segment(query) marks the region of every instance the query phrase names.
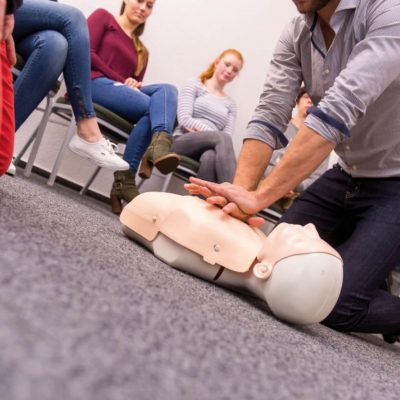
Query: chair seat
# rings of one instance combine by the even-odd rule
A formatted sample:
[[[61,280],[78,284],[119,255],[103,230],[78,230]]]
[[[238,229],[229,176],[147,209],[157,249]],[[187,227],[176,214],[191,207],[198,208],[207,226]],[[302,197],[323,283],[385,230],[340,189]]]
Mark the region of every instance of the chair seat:
[[[125,132],[129,134],[131,132],[133,124],[134,123],[130,122],[109,110],[100,105],[96,103],[93,103],[95,112],[96,112],[97,117],[105,120],[109,122],[110,124],[115,126]]]
[[[180,155],[181,158],[180,163],[176,169],[173,173],[174,176],[179,178],[187,182],[189,181],[189,177],[194,176],[196,176],[200,166],[199,162],[193,159],[183,155]]]
[[[200,163],[197,161],[189,157],[182,155],[180,155],[180,165],[181,167],[185,167],[193,170],[197,172],[200,166]]]

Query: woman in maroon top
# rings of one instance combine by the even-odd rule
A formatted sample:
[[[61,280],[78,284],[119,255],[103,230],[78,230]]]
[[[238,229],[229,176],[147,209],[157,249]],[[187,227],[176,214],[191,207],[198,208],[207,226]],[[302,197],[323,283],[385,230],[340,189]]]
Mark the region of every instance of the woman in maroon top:
[[[135,184],[136,173],[143,156],[140,174],[142,178],[149,178],[153,165],[164,174],[172,172],[179,163],[179,155],[170,152],[171,142],[171,135],[176,117],[177,99],[177,90],[173,85],[161,84],[143,86],[142,81],[147,67],[148,51],[138,37],[143,33],[146,20],[150,16],[155,0],[123,0],[120,16],[114,16],[104,9],[97,9],[88,19],[91,49],[92,87],[93,101],[109,109],[135,125],[130,135],[123,158],[131,165],[129,171],[116,171],[110,197],[113,213],[121,213],[122,201],[129,203],[139,192]]]

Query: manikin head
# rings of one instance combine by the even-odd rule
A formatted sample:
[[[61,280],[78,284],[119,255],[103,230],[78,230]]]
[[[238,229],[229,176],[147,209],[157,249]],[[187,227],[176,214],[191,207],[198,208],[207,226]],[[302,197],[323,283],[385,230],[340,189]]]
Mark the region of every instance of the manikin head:
[[[319,237],[314,225],[310,224],[304,226],[281,223],[273,230],[265,240],[257,258],[260,262],[253,267],[253,274],[259,278],[266,280],[264,291],[265,298],[272,312],[282,319],[292,322],[306,324],[318,322],[327,317],[334,306],[339,296],[343,278],[342,261],[340,256],[335,250]]]

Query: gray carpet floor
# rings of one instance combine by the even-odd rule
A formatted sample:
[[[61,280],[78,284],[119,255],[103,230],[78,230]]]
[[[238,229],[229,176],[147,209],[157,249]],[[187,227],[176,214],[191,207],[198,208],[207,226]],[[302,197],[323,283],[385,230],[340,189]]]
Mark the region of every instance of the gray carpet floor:
[[[318,324],[306,327],[291,326],[279,321],[269,314],[262,302],[229,291],[173,269],[157,259],[146,250],[123,235],[118,218],[111,213],[108,205],[60,186],[49,188],[41,177],[23,178],[20,169],[17,177],[1,177],[0,183],[0,400],[111,400],[284,399],[398,399],[400,388],[400,345],[388,345],[377,335],[350,335],[338,333]]]

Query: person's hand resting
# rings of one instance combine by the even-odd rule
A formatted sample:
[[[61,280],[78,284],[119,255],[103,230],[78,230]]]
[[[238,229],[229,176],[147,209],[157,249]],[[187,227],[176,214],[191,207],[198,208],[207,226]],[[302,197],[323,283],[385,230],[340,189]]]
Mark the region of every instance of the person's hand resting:
[[[262,209],[257,198],[256,193],[248,191],[242,187],[225,182],[226,183],[219,184],[202,180],[191,176],[190,183],[184,186],[191,194],[200,195],[206,198],[206,201],[211,204],[221,207],[224,212],[234,217],[244,221],[253,227],[259,227],[265,222],[263,218],[254,216],[258,211]]]
[[[133,78],[130,77],[126,79],[124,83],[125,85],[133,89],[135,89],[139,90],[142,86],[142,82],[140,82],[136,80]]]

